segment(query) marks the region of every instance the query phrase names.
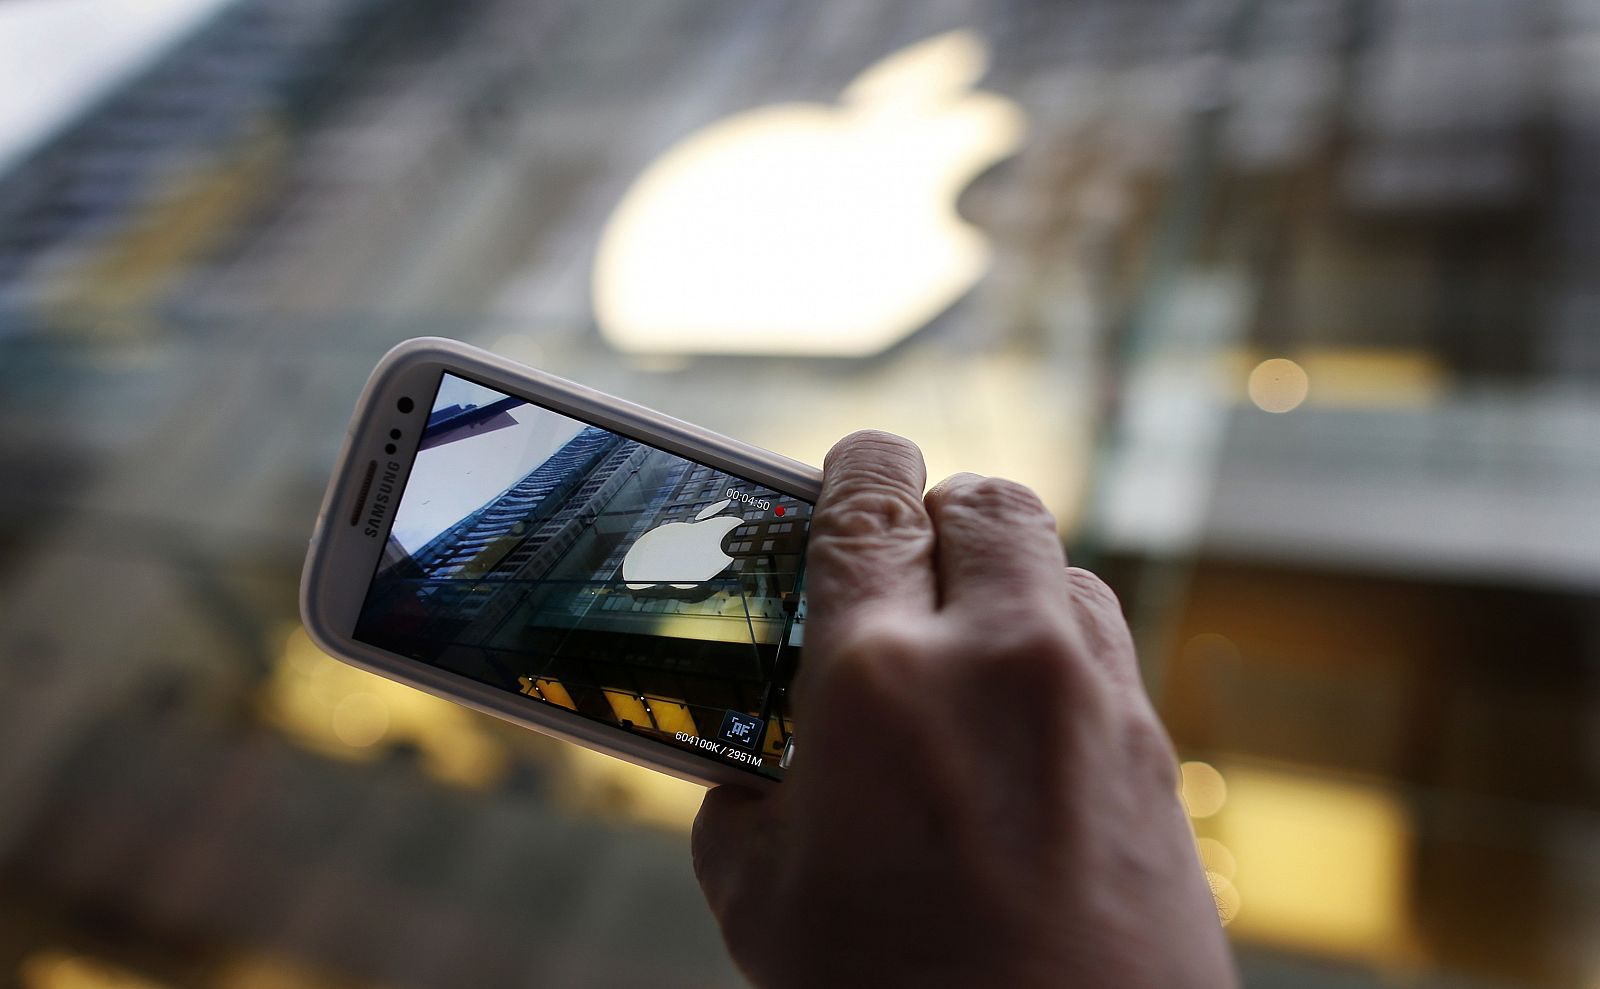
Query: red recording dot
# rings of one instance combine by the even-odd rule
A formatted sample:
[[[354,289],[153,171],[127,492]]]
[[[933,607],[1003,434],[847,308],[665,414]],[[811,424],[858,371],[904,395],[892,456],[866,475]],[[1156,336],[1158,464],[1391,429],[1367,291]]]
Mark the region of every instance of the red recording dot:
[[[775,515],[780,517],[785,514],[785,510],[783,506],[780,505],[775,508]]]

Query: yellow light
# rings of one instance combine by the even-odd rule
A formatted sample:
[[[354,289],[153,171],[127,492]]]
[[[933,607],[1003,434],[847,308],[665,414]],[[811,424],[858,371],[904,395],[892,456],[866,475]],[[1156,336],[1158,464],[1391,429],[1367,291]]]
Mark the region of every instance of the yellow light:
[[[1413,408],[1430,406],[1442,398],[1449,384],[1448,373],[1435,354],[1420,350],[1396,347],[1343,347],[1323,346],[1298,349],[1295,361],[1263,361],[1263,355],[1247,347],[1223,352],[1220,362],[1230,375],[1246,380],[1246,394],[1259,405],[1251,386],[1256,373],[1267,375],[1279,370],[1295,377],[1295,372],[1282,365],[1295,365],[1303,376],[1304,402],[1321,407],[1354,408]],[[1262,382],[1263,397],[1294,397],[1294,381],[1286,378],[1278,382]],[[1309,390],[1309,381],[1317,382],[1314,393]]]
[[[1409,831],[1403,807],[1392,797],[1372,787],[1255,768],[1228,767],[1229,793],[1227,806],[1210,828],[1234,855],[1237,865],[1232,881],[1249,904],[1232,922],[1239,937],[1318,953],[1383,961],[1406,957],[1410,942],[1407,889]]]
[[[1273,413],[1283,413],[1293,410],[1305,401],[1309,393],[1309,377],[1299,365],[1289,359],[1275,358],[1260,362],[1250,373],[1247,386],[1250,399],[1258,407],[1265,411]]]
[[[261,955],[238,957],[216,974],[213,980],[205,983],[213,989],[333,989],[349,984],[337,977],[324,974],[287,959]]]
[[[706,791],[704,787],[683,781],[578,746],[566,746],[564,752],[569,770],[558,783],[558,795],[573,809],[609,817],[622,817],[657,827],[688,832]]]
[[[127,971],[103,962],[56,949],[42,949],[24,957],[19,968],[18,983],[21,989],[163,989],[162,984],[137,976]]]
[[[627,721],[639,726],[650,727],[652,723],[648,712],[643,702],[636,696],[627,692],[613,689],[607,689],[603,692],[615,716],[621,721]]]
[[[1226,782],[1215,768],[1205,762],[1184,762],[1180,768],[1180,784],[1181,796],[1190,816],[1198,819],[1210,817],[1222,808],[1227,798],[1228,790]]]
[[[1228,848],[1219,841],[1211,838],[1198,838],[1197,843],[1197,850],[1204,868],[1209,872],[1220,875],[1230,880],[1235,876],[1237,866],[1236,859]]]
[[[412,688],[351,667],[323,654],[297,625],[284,636],[284,651],[266,683],[261,701],[264,716],[299,743],[336,758],[365,761],[377,758],[390,746],[405,743],[415,748],[423,771],[438,781],[471,788],[490,787],[504,778],[510,767],[512,754],[506,739],[490,730],[485,716]],[[557,797],[569,811],[631,821],[676,831],[689,830],[705,789],[595,752],[528,733],[522,749],[544,762]],[[652,714],[660,730],[698,733],[687,709],[676,700],[607,690],[606,695],[619,715],[648,726]],[[521,689],[565,707],[575,708],[573,699],[559,680],[529,677]]]
[[[378,757],[388,744],[411,743],[419,752],[423,769],[438,780],[468,787],[487,787],[505,776],[511,755],[503,742],[486,732],[484,717],[457,705],[347,665],[321,653],[297,624],[286,636],[283,653],[264,686],[261,702],[264,716],[301,744],[340,759],[368,760]]]
[[[576,710],[576,705],[563,684],[556,680],[547,678],[540,678],[535,681],[545,699],[569,710]]]
[[[1189,639],[1182,648],[1182,656],[1186,661],[1208,665],[1214,665],[1225,668],[1237,666],[1241,659],[1240,650],[1234,642],[1221,634],[1207,632],[1198,634]]]
[[[489,787],[506,777],[512,754],[504,739],[488,730],[487,717],[409,687],[351,667],[322,653],[297,624],[284,635],[284,651],[265,685],[261,703],[265,717],[303,745],[339,759],[368,761],[379,757],[388,746],[407,742],[417,750],[422,770],[438,781],[471,788]],[[574,746],[548,741],[528,732],[525,747],[548,762],[556,792],[570,810],[623,819],[672,830],[688,830],[704,789]],[[649,709],[662,729],[694,731],[692,720],[680,703],[650,697]],[[523,685],[526,692],[535,690],[553,703],[574,709],[573,700],[561,682],[541,677]],[[638,723],[649,724],[645,706],[634,694],[607,695],[627,708]]]
[[[954,31],[903,49],[867,69],[845,90],[841,104],[789,103],[760,108],[718,121],[665,152],[629,189],[604,227],[594,266],[593,299],[600,330],[620,350],[645,354],[732,353],[868,355],[880,352],[924,325],[968,291],[988,268],[991,250],[983,234],[960,218],[954,206],[962,190],[979,172],[1017,150],[1026,131],[1026,117],[1010,99],[971,89],[987,67],[988,51],[981,38],[969,31]]]
[[[1241,898],[1239,892],[1229,878],[1217,872],[1208,871],[1206,875],[1221,924],[1227,927],[1237,917],[1241,904]]]
[[[1400,407],[1426,405],[1440,399],[1447,382],[1447,374],[1438,357],[1425,351],[1382,348],[1319,348],[1296,355],[1306,375],[1317,382],[1316,404],[1349,407]]]
[[[650,701],[650,708],[659,729],[665,732],[681,732],[689,734],[698,734],[697,728],[686,705],[674,701],[653,697]]]
[[[363,691],[348,694],[337,703],[332,714],[332,729],[342,742],[357,748],[373,745],[382,739],[388,730],[390,720],[388,707],[382,699],[372,693]]]

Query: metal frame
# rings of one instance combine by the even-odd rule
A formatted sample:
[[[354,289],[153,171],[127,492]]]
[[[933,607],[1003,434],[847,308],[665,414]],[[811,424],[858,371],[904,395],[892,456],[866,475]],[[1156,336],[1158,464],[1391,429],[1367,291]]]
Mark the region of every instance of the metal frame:
[[[776,785],[767,777],[637,736],[560,708],[516,695],[355,640],[352,634],[414,461],[442,372],[457,373],[562,413],[814,503],[820,494],[821,472],[815,468],[453,340],[427,337],[401,342],[379,361],[360,396],[319,512],[302,575],[300,604],[303,622],[311,639],[323,650],[352,665],[474,709],[653,770],[707,786],[725,783],[756,787]],[[390,500],[377,537],[366,536],[368,507],[387,481]],[[379,464],[373,484],[359,505],[368,464]],[[412,411],[401,414],[396,404],[402,396],[412,398]],[[390,440],[390,430],[399,428],[403,439]],[[396,454],[384,452],[390,442],[397,443]],[[353,526],[349,520],[359,510],[362,520]]]

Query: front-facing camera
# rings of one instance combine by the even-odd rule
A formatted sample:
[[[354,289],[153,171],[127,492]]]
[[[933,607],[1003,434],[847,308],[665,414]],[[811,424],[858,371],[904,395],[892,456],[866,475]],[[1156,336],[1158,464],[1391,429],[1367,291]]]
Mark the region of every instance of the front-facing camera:
[[[413,410],[414,406],[413,400],[409,397],[400,397],[397,403],[397,408],[402,413],[409,413]]]

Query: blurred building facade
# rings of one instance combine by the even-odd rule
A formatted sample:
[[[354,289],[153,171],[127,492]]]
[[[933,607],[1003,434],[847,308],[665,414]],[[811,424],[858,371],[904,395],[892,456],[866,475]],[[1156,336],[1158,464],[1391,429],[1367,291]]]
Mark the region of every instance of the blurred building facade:
[[[936,474],[967,468],[1028,480],[1058,513],[1073,556],[1110,576],[1135,626],[1152,692],[1180,748],[1203,859],[1252,985],[1588,987],[1600,976],[1600,686],[1600,279],[1600,6],[1589,0],[1084,0],[1065,3],[824,3],[237,0],[0,177],[0,474],[20,481],[0,489],[0,737],[0,966],[30,988],[100,964],[164,985],[460,985],[464,970],[480,985],[738,985],[692,888],[681,833],[639,823],[650,793],[548,744],[339,679],[289,636],[299,556],[349,407],[369,366],[390,343],[421,332],[456,336],[811,462],[850,428],[879,425],[920,441]],[[1020,151],[976,177],[954,206],[988,241],[987,274],[954,305],[889,350],[857,358],[619,354],[596,332],[589,268],[606,219],[650,163],[722,119],[768,105],[838,106],[843,88],[887,56],[955,30],[988,47],[982,89],[1016,103],[1028,121]]]

